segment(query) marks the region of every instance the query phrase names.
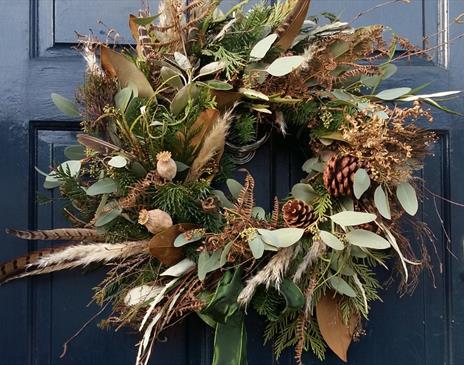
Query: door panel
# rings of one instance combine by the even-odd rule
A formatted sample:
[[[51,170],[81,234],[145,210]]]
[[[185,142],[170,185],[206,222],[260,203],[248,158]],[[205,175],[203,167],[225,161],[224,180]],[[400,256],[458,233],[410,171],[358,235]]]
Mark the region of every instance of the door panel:
[[[84,66],[82,60],[69,48],[74,42],[74,30],[85,33],[91,28],[98,34],[104,27],[97,25],[98,19],[120,32],[122,41],[130,39],[126,24],[128,12],[136,12],[140,2],[136,0],[0,0],[5,16],[0,23],[0,44],[2,48],[0,67],[0,87],[4,98],[0,101],[1,145],[0,164],[4,173],[1,181],[2,205],[0,212],[1,231],[0,262],[45,245],[44,243],[28,244],[4,235],[3,227],[32,228],[48,228],[62,226],[64,222],[60,204],[39,204],[36,193],[51,194],[41,188],[41,180],[33,166],[46,171],[49,165],[62,160],[64,147],[73,143],[78,123],[62,116],[53,105],[49,96],[54,91],[72,99],[76,87],[82,80]],[[414,295],[399,298],[393,284],[383,294],[384,303],[375,303],[366,327],[366,335],[350,349],[350,364],[367,365],[464,364],[464,350],[460,343],[464,338],[464,306],[461,296],[463,291],[462,248],[464,209],[427,196],[420,212],[437,237],[436,251],[430,250],[434,280],[424,271]],[[100,309],[94,305],[87,307],[94,286],[103,277],[105,269],[90,268],[85,274],[75,271],[15,282],[0,288],[0,322],[4,330],[0,334],[0,365],[89,365],[111,363],[115,365],[133,363],[138,336],[132,329],[101,331],[93,322],[70,344],[64,360],[59,358],[63,343]],[[427,188],[447,199],[464,202],[462,162],[464,151],[464,125],[461,118],[437,113],[433,127],[439,131],[440,140],[422,172]],[[358,24],[381,23],[388,24],[398,33],[421,45],[423,34],[446,30],[448,11],[451,19],[464,10],[464,0],[412,0],[410,5],[398,4],[371,12],[358,20]],[[269,210],[275,195],[282,198],[301,176],[300,167],[304,157],[289,137],[274,136],[246,167],[260,182],[256,202]],[[434,81],[429,90],[464,89],[464,46],[463,42],[439,48],[433,62],[417,61],[403,63],[397,76],[389,85],[415,86],[427,81]],[[157,365],[210,364],[212,352],[212,332],[194,316],[165,335],[168,341],[157,344],[151,363]],[[269,345],[262,347],[263,325],[252,312],[248,319],[248,349],[250,365],[264,365],[276,363]],[[312,0],[312,14],[329,11],[349,20],[361,11],[381,3],[381,0]],[[287,351],[277,364],[294,364],[293,355]],[[450,32],[441,32],[439,39],[451,39],[460,32],[452,27]],[[319,364],[311,354],[307,354],[305,364]],[[464,111],[461,100],[452,102],[454,109]],[[329,352],[327,364],[341,364]],[[450,232],[451,242],[443,234],[442,225]],[[390,277],[388,272],[380,271],[379,275],[386,281]],[[151,1],[152,10],[157,8],[156,1]]]

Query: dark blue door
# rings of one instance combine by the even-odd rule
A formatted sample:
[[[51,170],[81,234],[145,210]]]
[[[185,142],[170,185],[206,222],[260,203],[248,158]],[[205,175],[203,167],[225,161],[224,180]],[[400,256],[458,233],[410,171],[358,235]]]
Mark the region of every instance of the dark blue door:
[[[64,224],[59,201],[49,204],[42,204],[52,196],[50,192],[43,191],[34,166],[44,170],[63,158],[63,149],[73,142],[79,122],[64,119],[51,103],[50,92],[57,92],[71,98],[83,75],[83,64],[79,56],[70,49],[75,40],[75,30],[86,34],[90,27],[103,36],[109,29],[97,24],[97,19],[120,32],[119,42],[124,43],[129,39],[126,25],[127,13],[137,11],[139,0],[0,0],[2,15],[0,23],[0,139],[1,195],[0,226],[1,230],[0,262],[46,245],[22,242],[4,235],[3,228],[8,227],[45,229]],[[371,319],[366,325],[366,335],[349,350],[350,363],[358,365],[459,365],[464,364],[464,273],[463,265],[464,209],[427,195],[422,206],[422,217],[430,226],[437,237],[436,249],[430,249],[434,278],[424,272],[414,295],[398,298],[394,284],[383,293],[384,303],[377,303],[371,313]],[[124,365],[134,363],[137,334],[129,330],[101,330],[96,327],[97,320],[91,323],[69,344],[66,355],[61,359],[63,344],[100,310],[94,305],[87,306],[92,288],[104,274],[104,268],[83,273],[76,271],[14,282],[0,288],[0,365],[98,365],[105,364]],[[446,43],[463,30],[452,22],[464,9],[464,0],[413,0],[407,5],[402,2],[364,15],[356,21],[360,24],[378,22],[386,24],[418,45],[423,45],[423,34],[436,34],[426,42],[432,47],[439,42],[445,44],[435,50],[433,61],[417,60],[402,64],[396,78],[402,85],[414,87],[427,81],[434,81],[429,90],[464,89],[464,42]],[[464,202],[464,163],[464,119],[438,113],[433,126],[438,132],[440,139],[422,174],[428,184],[424,188],[453,201]],[[288,151],[289,140],[276,137],[260,150],[248,167],[252,174],[269,183],[259,188],[258,205],[269,207],[274,195],[284,196],[299,177],[299,151]],[[175,329],[167,332],[155,351],[151,364],[161,365],[210,364],[212,333],[196,318],[191,318]],[[277,363],[269,347],[262,348],[262,325],[251,315],[248,337],[250,365],[294,364],[293,355],[287,352]],[[311,14],[330,11],[349,21],[364,10],[383,2],[379,0],[313,0]],[[461,99],[451,104],[454,109],[464,112]],[[307,354],[305,364],[317,364],[318,360]],[[329,354],[326,364],[340,364]],[[224,8],[235,1],[227,0]],[[155,0],[150,3],[156,9]]]

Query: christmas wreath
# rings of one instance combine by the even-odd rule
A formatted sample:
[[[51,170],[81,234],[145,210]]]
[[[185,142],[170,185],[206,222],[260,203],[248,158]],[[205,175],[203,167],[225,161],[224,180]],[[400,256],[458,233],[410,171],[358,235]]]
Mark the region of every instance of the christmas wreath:
[[[293,347],[297,364],[301,364],[302,352],[311,349],[322,361],[327,346],[346,362],[349,343],[362,334],[362,321],[369,316],[370,302],[379,299],[380,284],[376,277],[376,266],[387,266],[401,277],[401,288],[406,291],[412,289],[426,257],[417,257],[408,239],[402,233],[400,221],[413,217],[418,209],[414,176],[435,140],[434,134],[419,125],[418,120],[433,120],[426,105],[449,111],[435,100],[456,92],[421,94],[421,88],[400,87],[380,90],[380,84],[396,72],[395,61],[425,53],[395,34],[386,43],[383,25],[355,28],[327,13],[326,19],[306,18],[311,0],[290,0],[272,5],[260,4],[245,12],[243,1],[225,13],[220,10],[217,1],[196,0],[185,5],[179,0],[163,0],[156,16],[145,9],[128,21],[136,46],[119,50],[90,36],[80,38],[80,50],[87,64],[85,81],[76,94],[77,104],[55,93],[51,97],[58,108],[69,116],[82,116],[82,131],[77,137],[79,145],[66,148],[68,159],[45,176],[44,188],[57,188],[70,205],[64,210],[73,227],[38,231],[7,230],[11,234],[24,239],[65,240],[70,242],[5,263],[0,269],[0,282],[100,263],[110,269],[93,294],[96,303],[114,308],[105,324],[135,327],[141,334],[136,364],[147,364],[155,341],[164,329],[194,312],[215,330],[213,364],[247,364],[244,315],[253,309],[266,320],[265,341],[273,341],[277,358],[286,347]],[[249,161],[271,133],[295,136],[308,157],[301,169],[307,174],[282,200],[276,199],[271,213],[254,204],[255,179],[245,171],[240,182],[231,178],[239,165]],[[427,234],[427,229],[417,222],[417,234]]]

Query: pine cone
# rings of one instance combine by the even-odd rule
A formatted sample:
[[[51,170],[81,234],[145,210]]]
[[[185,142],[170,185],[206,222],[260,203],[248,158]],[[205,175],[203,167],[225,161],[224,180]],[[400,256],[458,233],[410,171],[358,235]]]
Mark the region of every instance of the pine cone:
[[[325,186],[331,195],[335,197],[346,196],[353,196],[353,186],[354,176],[357,170],[363,166],[355,156],[346,155],[341,157],[337,156],[334,156],[328,161],[323,173],[323,181]]]
[[[315,217],[312,206],[301,200],[292,199],[294,200],[287,201],[282,208],[284,222],[290,227],[301,228],[305,228],[309,226],[313,222]]]

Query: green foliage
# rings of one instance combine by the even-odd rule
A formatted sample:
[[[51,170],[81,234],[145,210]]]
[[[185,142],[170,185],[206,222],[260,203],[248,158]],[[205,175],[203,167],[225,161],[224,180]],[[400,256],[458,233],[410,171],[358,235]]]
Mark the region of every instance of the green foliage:
[[[313,101],[308,102],[300,103],[294,106],[287,106],[283,108],[284,118],[287,123],[295,126],[302,127],[307,126],[311,119],[317,116],[320,106],[317,102]]]
[[[313,208],[316,215],[320,217],[324,216],[332,207],[333,201],[332,203],[332,198],[328,191],[324,189],[324,190],[321,195],[320,195],[314,200],[313,204]]]
[[[133,223],[121,216],[120,216],[104,226],[105,228],[105,240],[112,243],[119,242],[141,240],[149,238],[151,236],[143,226],[135,222]]]
[[[311,347],[312,352],[317,356],[320,361],[325,361],[325,355],[327,348],[327,346],[322,337],[317,321],[313,319],[309,321],[307,328],[305,342],[305,348],[307,351]]]
[[[231,139],[234,143],[241,144],[246,144],[252,142],[256,140],[256,125],[257,121],[256,116],[250,113],[241,113],[237,119],[232,123],[232,130],[230,134]]]
[[[176,222],[187,222],[201,225],[206,230],[215,232],[222,226],[222,217],[217,213],[204,213],[200,201],[212,195],[210,186],[207,181],[198,181],[189,183],[185,185],[173,183],[172,182],[159,187],[152,195],[152,202],[153,206],[169,213]]]
[[[259,314],[266,317],[270,321],[277,321],[281,315],[282,311],[285,307],[285,301],[284,299],[275,288],[271,288],[267,289],[263,286],[259,286],[257,290],[252,299],[251,303],[253,307],[257,312]]]

